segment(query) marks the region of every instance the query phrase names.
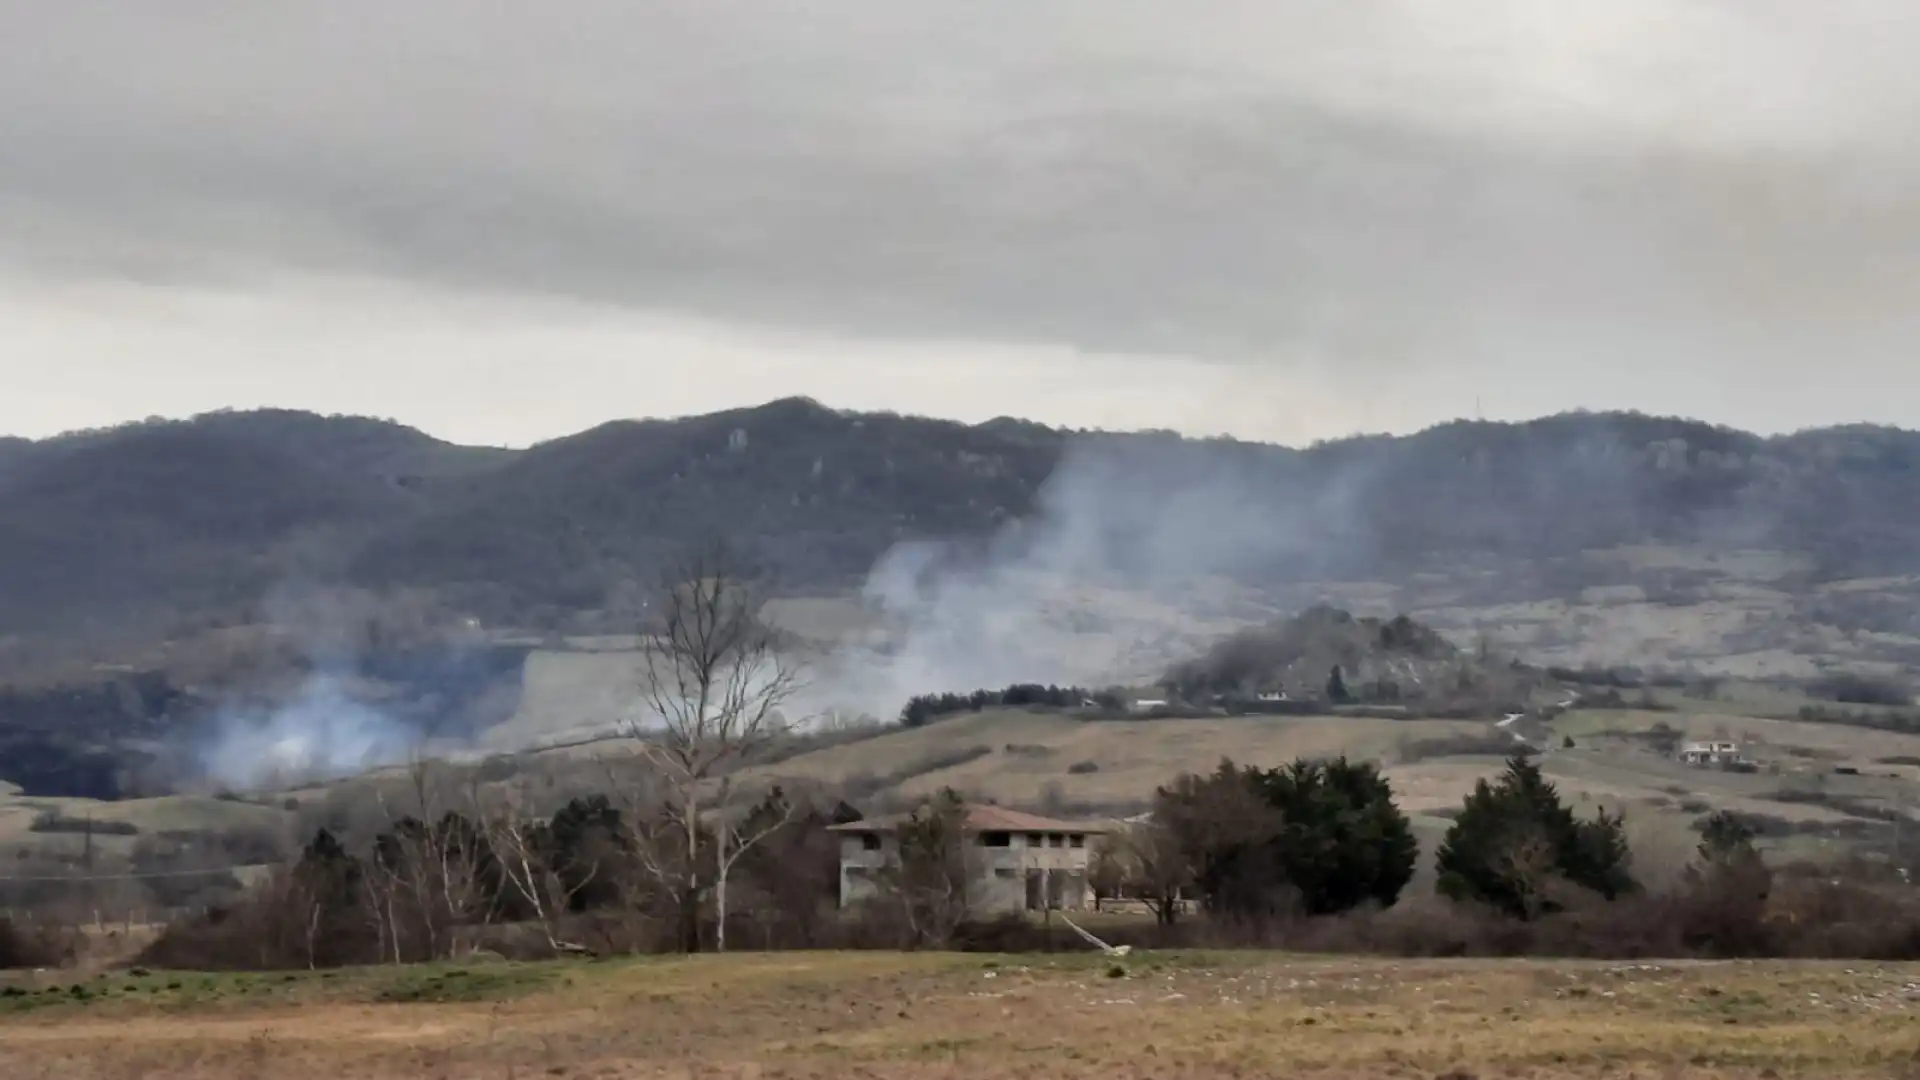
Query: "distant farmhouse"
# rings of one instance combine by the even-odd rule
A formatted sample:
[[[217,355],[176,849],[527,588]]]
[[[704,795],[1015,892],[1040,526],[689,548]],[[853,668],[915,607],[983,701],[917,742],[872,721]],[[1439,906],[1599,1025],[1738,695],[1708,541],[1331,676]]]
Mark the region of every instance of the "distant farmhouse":
[[[1755,763],[1741,752],[1739,744],[1731,741],[1717,740],[1713,741],[1688,743],[1682,747],[1679,753],[1679,759],[1687,765],[1703,768],[1716,768],[1743,771],[1755,768]]]
[[[1093,894],[1089,878],[1092,838],[1108,831],[1106,826],[1057,820],[993,806],[967,805],[963,829],[968,843],[968,905],[984,915],[1053,910],[1079,911],[1093,907]],[[905,814],[830,826],[841,838],[840,904],[844,908],[879,896],[881,888],[880,876],[899,861],[898,830],[909,818]]]

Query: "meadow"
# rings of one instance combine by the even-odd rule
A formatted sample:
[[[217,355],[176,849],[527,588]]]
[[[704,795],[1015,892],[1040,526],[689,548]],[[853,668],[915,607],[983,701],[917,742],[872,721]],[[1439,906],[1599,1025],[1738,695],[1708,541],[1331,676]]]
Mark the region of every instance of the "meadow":
[[[941,1078],[1081,1077],[1578,1078],[1882,1077],[1920,1075],[1920,965],[1659,962],[1637,963],[1351,959],[1260,953],[1167,952],[1113,959],[1090,953],[1016,957],[926,953],[736,955],[518,965],[499,962],[244,976],[139,971],[21,978],[0,986],[0,1075],[23,1080],[156,1080],[582,1077]]]

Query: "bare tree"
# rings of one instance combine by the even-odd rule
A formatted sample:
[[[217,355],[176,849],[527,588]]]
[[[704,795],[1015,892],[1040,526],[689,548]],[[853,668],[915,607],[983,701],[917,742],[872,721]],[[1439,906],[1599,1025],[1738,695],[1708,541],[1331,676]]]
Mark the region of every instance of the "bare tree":
[[[773,633],[758,620],[758,597],[723,545],[713,545],[675,569],[669,576],[651,624],[641,626],[640,701],[646,715],[628,721],[627,731],[663,780],[669,794],[660,808],[685,843],[678,860],[655,860],[664,885],[668,876],[679,877],[670,887],[680,900],[687,948],[697,948],[698,908],[710,888],[724,910],[724,874],[704,881],[703,797],[719,778],[782,734],[787,724],[780,710],[800,687],[798,672],[781,656]]]
[[[722,811],[714,815],[713,835],[715,850],[714,894],[716,927],[715,932],[716,951],[726,951],[726,927],[728,915],[728,882],[734,865],[757,844],[787,824],[794,817],[795,805],[777,784],[761,802],[739,821],[734,821]],[[731,777],[721,781],[720,806],[725,807],[731,784]]]
[[[1524,920],[1535,919],[1550,907],[1557,877],[1556,852],[1550,840],[1537,829],[1523,829],[1508,839],[1499,852],[1499,863],[1502,875],[1515,896],[1519,915]]]
[[[575,896],[595,880],[601,869],[597,861],[585,866],[570,866],[568,874],[561,871],[546,824],[530,820],[521,798],[509,794],[489,812],[481,810],[477,813],[498,863],[502,879],[523,900],[540,925],[550,947],[557,953],[587,954],[593,951],[577,943],[559,939],[559,918],[570,909]]]
[[[418,931],[426,957],[437,958],[452,954],[455,931],[461,926],[492,921],[494,896],[485,873],[489,853],[483,831],[467,817],[443,809],[439,770],[426,758],[417,754],[408,769],[409,812],[397,818],[381,796],[390,825],[375,848],[370,874],[372,909],[383,923],[394,963],[402,962],[402,945],[408,925]]]
[[[883,891],[895,901],[915,944],[939,948],[947,948],[970,914],[969,884],[978,869],[977,852],[966,833],[966,808],[957,793],[946,788],[914,811],[896,830],[897,851],[880,878]]]
[[[1128,894],[1148,905],[1160,926],[1174,925],[1182,892],[1193,885],[1192,860],[1181,848],[1180,839],[1168,826],[1153,820],[1131,823],[1105,836],[1095,851],[1091,873],[1098,889],[1106,895]]]

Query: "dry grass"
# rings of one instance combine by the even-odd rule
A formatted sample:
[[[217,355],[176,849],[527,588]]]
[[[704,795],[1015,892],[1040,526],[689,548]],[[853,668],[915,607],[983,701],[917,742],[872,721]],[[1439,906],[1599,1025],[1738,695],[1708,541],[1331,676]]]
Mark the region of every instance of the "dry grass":
[[[1132,958],[1123,974],[1103,960],[1078,956],[1034,961],[944,955],[817,954],[684,959],[575,966],[446,968],[236,979],[150,975],[104,997],[16,1009],[0,1023],[0,1074],[13,1078],[301,1078],[758,1076],[763,1077],[1619,1077],[1902,1076],[1920,1070],[1920,968],[1861,965],[1605,964],[1343,960],[1262,955],[1151,954]]]
[[[984,745],[993,753],[956,767],[919,774],[899,788],[902,796],[924,796],[948,785],[977,795],[1010,803],[1033,802],[1050,783],[1069,801],[1098,804],[1126,803],[1150,798],[1154,789],[1182,771],[1209,771],[1225,757],[1247,762],[1278,763],[1299,757],[1344,754],[1359,758],[1392,758],[1397,744],[1413,730],[1407,722],[1357,717],[1261,717],[1089,723],[1072,717],[992,709],[791,759],[771,770],[779,775],[833,783],[861,775],[897,775],[919,761],[934,761],[957,750]],[[1425,738],[1484,733],[1488,725],[1476,722],[1421,721],[1416,731]],[[1096,771],[1070,774],[1071,765],[1092,762]],[[1018,753],[1005,752],[1008,745],[1022,748]]]

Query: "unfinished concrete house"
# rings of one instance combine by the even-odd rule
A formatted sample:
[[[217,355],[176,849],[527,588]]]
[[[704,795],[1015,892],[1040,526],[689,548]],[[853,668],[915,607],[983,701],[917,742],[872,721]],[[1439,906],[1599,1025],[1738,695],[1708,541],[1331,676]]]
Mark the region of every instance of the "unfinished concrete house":
[[[981,915],[1053,910],[1079,911],[1093,907],[1089,868],[1094,838],[1108,830],[1102,825],[1062,821],[993,806],[967,805],[964,827],[969,872],[968,905]],[[884,872],[898,861],[897,829],[909,816],[895,815],[829,827],[841,838],[840,903],[843,908],[878,896]]]

